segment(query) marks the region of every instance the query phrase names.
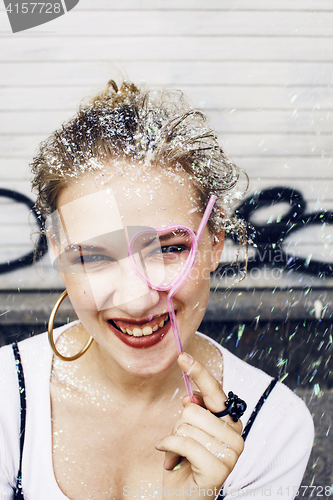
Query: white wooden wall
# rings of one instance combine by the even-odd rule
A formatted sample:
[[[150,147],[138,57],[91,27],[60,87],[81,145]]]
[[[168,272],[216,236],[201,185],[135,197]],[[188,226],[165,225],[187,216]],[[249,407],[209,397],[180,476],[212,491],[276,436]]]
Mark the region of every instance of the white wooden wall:
[[[226,151],[242,168],[246,169],[251,179],[250,193],[259,189],[281,185],[299,189],[307,202],[307,211],[333,210],[333,173],[332,168],[333,138],[333,1],[328,0],[80,0],[79,4],[67,14],[47,24],[13,35],[2,1],[0,8],[0,187],[15,190],[30,196],[28,164],[38,143],[75,112],[82,97],[96,93],[110,77],[117,77],[119,70],[135,82],[142,81],[179,88],[189,95],[194,105],[206,109]],[[0,197],[0,262],[20,256],[31,248],[28,210],[19,204]],[[299,232],[288,240],[289,249],[299,255],[329,261],[333,261],[332,225],[321,228],[314,226]],[[0,275],[0,290],[35,289],[63,286],[45,258],[37,273],[33,267]],[[296,274],[278,278],[263,274],[248,277],[239,287],[307,286],[322,287],[332,286],[332,281]],[[257,214],[256,221],[273,221],[287,208],[280,205]],[[232,258],[235,249],[228,245],[225,258]]]

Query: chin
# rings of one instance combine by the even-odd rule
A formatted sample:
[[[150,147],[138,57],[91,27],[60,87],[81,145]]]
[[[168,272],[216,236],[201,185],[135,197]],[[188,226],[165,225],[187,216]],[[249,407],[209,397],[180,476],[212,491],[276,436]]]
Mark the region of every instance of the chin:
[[[128,365],[122,367],[128,372],[135,376],[140,377],[147,378],[156,377],[166,372],[174,367],[177,362],[177,357],[178,355],[175,348],[173,355],[166,357],[164,352],[162,350],[159,354],[159,359],[156,360],[156,356],[154,356],[155,359],[149,360],[148,356],[146,360],[140,360],[135,359],[132,363],[129,359],[128,361]]]

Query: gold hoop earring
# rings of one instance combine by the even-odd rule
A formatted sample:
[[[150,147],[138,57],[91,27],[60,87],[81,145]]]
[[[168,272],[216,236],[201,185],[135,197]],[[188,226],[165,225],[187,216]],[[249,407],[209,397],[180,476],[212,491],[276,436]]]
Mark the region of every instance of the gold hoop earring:
[[[54,320],[58,310],[62,302],[68,294],[66,289],[60,296],[56,302],[52,310],[49,318],[48,327],[48,337],[51,348],[55,355],[64,361],[73,361],[81,357],[89,348],[94,340],[91,336],[85,345],[76,355],[68,357],[62,355],[57,349],[54,342],[53,337]]]

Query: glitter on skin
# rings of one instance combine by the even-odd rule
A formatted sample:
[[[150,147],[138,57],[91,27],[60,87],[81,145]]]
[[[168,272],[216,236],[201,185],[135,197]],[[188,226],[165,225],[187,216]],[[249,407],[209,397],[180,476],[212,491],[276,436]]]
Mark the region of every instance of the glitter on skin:
[[[71,370],[66,374],[64,371],[67,364],[59,360],[54,360],[53,372],[53,376],[59,376],[60,380],[58,396],[64,405],[67,400],[72,406],[73,400],[77,401],[84,410],[91,400],[96,409],[96,415],[93,420],[95,426],[100,410],[98,404],[102,397],[108,413],[113,404],[117,413],[118,409],[116,402],[109,397],[105,397],[105,391],[91,387],[88,380],[80,378],[79,362],[71,363]],[[62,459],[66,467],[66,475],[62,479],[62,485],[64,479],[69,487],[75,484],[78,468],[78,464],[75,451],[67,446],[66,441],[61,440],[61,435],[64,435],[62,428],[56,428],[53,437],[53,447],[54,453],[61,454]],[[206,345],[202,343],[202,338],[195,335],[196,349],[203,351],[203,360],[210,371],[214,372],[215,360],[219,363],[219,380],[222,380],[222,356],[212,344]],[[83,463],[80,463],[84,470],[89,471],[91,467],[91,458],[87,455]],[[175,397],[173,402],[176,408],[180,403],[180,407],[174,415],[175,419],[180,415],[182,406],[178,397]],[[109,498],[107,490],[104,492],[99,492],[100,498]],[[104,442],[110,438],[104,438],[103,433],[97,432],[100,437],[100,443]],[[178,387],[177,394],[185,393],[180,375],[181,393]],[[93,490],[85,498],[90,499],[95,498]],[[77,342],[74,336],[72,347],[77,349]],[[156,455],[152,455],[151,460],[156,463]],[[57,344],[60,350],[59,342],[62,343],[63,340],[61,336]],[[113,416],[112,423],[112,428],[116,424]],[[147,482],[142,482],[144,489]],[[66,387],[68,381],[71,387]],[[57,472],[57,466],[54,471]]]
[[[144,180],[150,189],[154,181],[157,190],[159,179],[152,181],[153,167],[160,166],[171,183],[179,182],[179,187],[184,185],[184,164],[187,169],[186,180],[190,180],[196,187],[199,195],[189,197],[190,210],[194,212],[203,210],[210,193],[218,194],[218,201],[212,215],[209,226],[212,232],[223,229],[232,234],[237,233],[241,241],[246,242],[245,226],[241,221],[228,215],[233,204],[239,201],[245,190],[234,186],[239,176],[239,171],[223,152],[218,144],[216,134],[206,126],[204,113],[192,109],[178,93],[172,103],[165,92],[139,93],[124,84],[120,90],[112,93],[110,84],[106,92],[85,105],[77,115],[42,144],[33,163],[34,185],[39,191],[37,205],[44,217],[57,207],[47,205],[53,182],[60,182],[61,186],[73,185],[80,186],[83,176],[90,172],[95,171],[95,188],[102,190],[115,175],[127,175],[127,184],[124,188],[124,199],[135,197],[140,200],[143,191],[133,194],[133,183]],[[105,456],[105,443],[101,443],[101,434],[111,443],[120,438],[119,449],[126,450],[125,436],[112,434],[119,418],[129,418],[119,403],[117,392],[105,396],[103,384],[93,385],[92,380],[81,375],[82,360],[77,360],[65,373],[63,362],[55,362],[52,373],[54,384],[53,400],[70,412],[73,408],[81,406],[80,419],[89,418],[85,412],[88,407],[93,410],[93,420],[84,427],[96,439],[97,445],[90,447],[112,463],[115,455]],[[76,464],[76,456],[61,436],[78,437],[78,446],[86,446],[76,428],[68,430],[62,421],[54,420],[54,443],[56,451],[60,446],[65,461],[70,464],[64,475],[67,485],[74,486],[77,473],[79,483],[85,484],[83,470],[90,474],[94,461],[93,452]],[[195,335],[195,341],[202,360],[217,379],[222,382],[223,362],[221,353],[212,345]],[[145,431],[143,423],[147,415],[141,416],[137,401],[131,401],[132,417],[128,430],[131,434],[136,418],[143,435]],[[175,416],[182,411],[179,396],[185,393],[182,385],[177,396],[168,402]],[[96,492],[93,488],[85,494],[86,498],[110,498],[110,490]],[[69,334],[64,342],[69,350],[77,345]],[[101,433],[100,425],[106,418],[101,412],[106,410],[110,420]],[[113,164],[113,172],[106,169],[106,164]],[[93,355],[88,350],[84,359]],[[100,135],[100,140],[96,140],[96,130]],[[156,460],[156,453],[148,459]],[[124,162],[127,168],[124,174]],[[152,405],[152,412],[157,407]],[[199,209],[196,200],[200,202]]]

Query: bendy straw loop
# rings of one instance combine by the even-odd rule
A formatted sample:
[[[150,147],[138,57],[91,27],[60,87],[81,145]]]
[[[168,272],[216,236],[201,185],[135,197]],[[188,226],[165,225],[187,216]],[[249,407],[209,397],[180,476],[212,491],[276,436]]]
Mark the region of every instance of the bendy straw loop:
[[[165,291],[169,290],[167,297],[167,305],[171,324],[178,354],[184,351],[182,345],[172,299],[176,292],[181,288],[188,278],[194,266],[198,252],[198,246],[214,205],[217,198],[215,195],[211,195],[208,203],[196,233],[186,226],[178,225],[174,225],[161,229],[151,228],[151,234],[159,235],[167,232],[185,232],[189,235],[191,242],[191,246],[185,263],[179,269],[178,273],[167,283],[163,284],[154,282],[144,268],[139,266],[134,256],[135,252],[134,246],[136,241],[142,236],[148,234],[146,229],[135,234],[133,238],[128,241],[128,254],[137,275],[153,289],[160,291]],[[194,403],[193,393],[189,377],[183,372],[184,379],[187,392],[190,402]]]

